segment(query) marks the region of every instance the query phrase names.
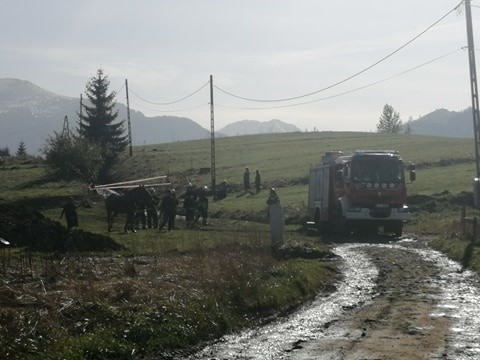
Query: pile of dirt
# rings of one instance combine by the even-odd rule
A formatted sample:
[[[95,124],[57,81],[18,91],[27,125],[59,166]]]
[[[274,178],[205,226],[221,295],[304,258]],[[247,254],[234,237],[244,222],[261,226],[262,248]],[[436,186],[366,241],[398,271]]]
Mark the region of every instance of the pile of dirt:
[[[462,206],[473,207],[473,192],[462,192],[456,195],[451,193],[447,190],[444,191],[436,194],[428,195],[417,195],[409,196],[407,202],[412,212],[420,212],[422,211],[430,213],[436,213],[454,207],[461,208]]]
[[[109,237],[80,230],[68,230],[58,222],[47,218],[37,211],[24,205],[0,204],[0,236],[7,241],[14,247],[24,247],[30,250],[44,252],[58,251],[62,252],[69,251],[109,251],[122,249],[122,246],[114,241]]]

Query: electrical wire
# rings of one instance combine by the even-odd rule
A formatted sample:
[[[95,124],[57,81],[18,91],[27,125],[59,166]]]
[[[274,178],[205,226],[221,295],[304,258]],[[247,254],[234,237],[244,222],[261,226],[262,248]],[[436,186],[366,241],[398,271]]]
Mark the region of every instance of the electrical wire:
[[[124,81],[122,85],[116,92],[115,90],[115,95],[118,95],[125,87],[125,83]]]
[[[183,112],[193,110],[209,105],[208,103],[205,103],[186,108],[179,109],[173,110],[161,110],[149,107],[146,106],[137,102],[133,101],[132,103],[131,101],[131,107],[133,106],[138,107],[145,110],[152,111],[160,111],[163,113],[168,113]]]
[[[257,102],[283,102],[288,101],[295,100],[313,95],[320,93],[344,83],[354,78],[371,69],[389,58],[416,40],[428,31],[439,23],[449,15],[456,10],[463,4],[463,0],[460,3],[424,30],[392,52],[382,58],[369,66],[342,80],[318,90],[312,92],[297,96],[287,98],[273,99],[257,99],[249,98],[237,95],[230,92],[215,85],[213,85],[216,89],[222,92],[227,95],[240,99],[248,101]]]
[[[129,92],[130,92],[138,98],[143,101],[150,104],[155,105],[170,105],[178,103],[185,100],[199,92],[209,84],[209,81],[208,81],[199,88],[193,92],[186,96],[176,100],[167,102],[154,102],[147,100],[136,93],[130,88],[129,87]]]
[[[217,103],[215,105],[219,107],[241,110],[260,110],[275,109],[292,107],[304,105],[308,104],[327,100],[349,94],[371,87],[398,77],[413,71],[437,61],[467,48],[466,46],[457,49],[443,55],[437,57],[426,62],[392,76],[377,81],[363,86],[340,93],[325,97],[309,101],[298,103],[286,105],[282,105],[270,107],[235,107],[226,105],[222,105]]]

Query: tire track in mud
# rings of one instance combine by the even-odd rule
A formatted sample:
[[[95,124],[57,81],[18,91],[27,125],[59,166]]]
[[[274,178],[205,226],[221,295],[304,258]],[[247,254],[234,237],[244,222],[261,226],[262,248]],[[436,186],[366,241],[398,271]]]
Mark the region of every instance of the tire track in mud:
[[[477,276],[469,272],[462,272],[460,265],[447,259],[444,255],[432,250],[421,240],[404,239],[395,243],[381,244],[346,244],[337,246],[334,251],[343,260],[340,269],[344,275],[335,292],[325,297],[320,297],[293,314],[266,325],[223,338],[189,359],[362,359],[467,359],[480,358],[480,295]]]

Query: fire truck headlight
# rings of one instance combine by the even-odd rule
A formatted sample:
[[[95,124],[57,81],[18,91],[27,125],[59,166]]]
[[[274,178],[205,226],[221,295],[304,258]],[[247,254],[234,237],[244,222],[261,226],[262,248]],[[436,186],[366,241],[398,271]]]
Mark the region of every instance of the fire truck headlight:
[[[372,183],[366,183],[366,187],[369,188],[373,187],[372,186]]]
[[[403,205],[402,207],[398,209],[398,212],[409,212],[409,209],[407,205]]]
[[[392,189],[396,186],[395,185],[394,183],[390,183],[389,185],[390,189]]]
[[[382,183],[381,186],[384,190],[385,189],[387,188],[387,184],[386,183]]]
[[[381,185],[379,183],[374,183],[374,188],[377,188]]]

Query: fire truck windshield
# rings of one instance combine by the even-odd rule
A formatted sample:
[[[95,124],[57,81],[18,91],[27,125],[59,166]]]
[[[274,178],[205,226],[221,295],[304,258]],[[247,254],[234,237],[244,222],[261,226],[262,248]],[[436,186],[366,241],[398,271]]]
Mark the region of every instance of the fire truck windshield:
[[[388,156],[361,156],[352,158],[351,167],[351,177],[354,182],[396,182],[394,183],[404,182],[404,170],[402,161],[396,157]]]

